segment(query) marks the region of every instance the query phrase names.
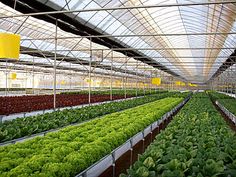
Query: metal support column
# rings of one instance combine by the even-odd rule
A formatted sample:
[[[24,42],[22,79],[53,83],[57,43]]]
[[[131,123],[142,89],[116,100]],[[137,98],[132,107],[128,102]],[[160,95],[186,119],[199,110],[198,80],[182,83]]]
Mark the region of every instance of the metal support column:
[[[157,89],[158,85],[156,83],[155,88],[155,93],[157,93]],[[156,79],[158,76],[157,75],[157,71],[155,69],[155,75]]]
[[[236,97],[236,77],[232,77],[234,78],[233,83],[234,81],[234,87],[235,99]],[[236,65],[234,65],[234,71],[233,76],[235,76],[236,74]]]
[[[231,94],[233,94],[233,82],[232,77],[233,73],[233,69],[234,68],[230,67],[230,82],[231,90]]]
[[[161,74],[159,70],[157,70],[157,77],[160,77],[161,79],[161,83],[158,88],[158,86],[156,86],[157,88],[157,93],[158,93],[161,87],[163,79],[162,81],[162,79]]]
[[[173,92],[175,88],[174,87],[174,77],[172,77],[172,90]]]
[[[6,78],[5,76],[5,94],[7,97],[8,87],[8,70],[7,69],[8,65],[6,60],[6,65],[5,74]]]
[[[122,76],[122,90],[124,90],[124,76]]]
[[[125,93],[124,91],[125,95],[125,98],[127,98],[127,90],[126,92],[127,82],[126,84],[127,80],[127,75],[126,74],[127,68],[128,56],[125,62],[125,80],[124,87],[125,91],[124,89]]]
[[[229,93],[229,89],[228,80],[229,74],[228,76],[228,71],[226,71],[226,77],[227,75],[226,84],[226,89],[227,95]]]
[[[72,77],[71,66],[71,62],[70,65],[70,74],[69,81],[70,79],[69,88],[71,92],[72,86],[72,82],[71,84]]]
[[[145,87],[146,82],[145,78],[146,80],[145,74],[143,74],[144,79],[143,92],[144,97],[145,95],[145,90],[146,92]],[[144,73],[145,71],[146,68],[144,64],[144,66]]]
[[[57,49],[57,21],[56,19],[55,30],[55,46],[54,61],[54,72],[53,79],[54,77],[53,86],[53,91],[54,97],[53,101],[54,99],[54,103],[53,106],[55,111],[56,107],[56,66],[57,68],[56,63],[57,53],[56,55]]]
[[[35,80],[34,69],[34,65],[35,67],[34,62],[34,56],[33,58],[33,67],[32,80],[32,92],[34,95],[34,86],[35,88],[34,84]]]
[[[169,88],[170,80],[168,76],[167,77],[167,86],[168,92],[170,89]]]
[[[24,66],[24,70],[26,78],[25,76],[25,90],[26,94],[28,94],[27,91],[27,80],[28,76],[26,75],[28,75],[27,71],[26,66]]]
[[[111,52],[111,65],[110,78],[110,100],[112,100],[113,99],[112,94],[112,90],[113,76],[113,49]]]
[[[160,75],[164,82],[164,76],[162,71],[160,71]],[[163,87],[164,87],[164,86],[163,85]],[[163,88],[162,87],[162,89],[163,89]],[[165,88],[165,90],[166,90],[166,89]],[[161,91],[161,90],[160,89],[160,91]]]
[[[135,79],[136,84],[135,82],[136,92],[136,98],[138,96],[137,83],[137,78],[138,80],[137,75],[138,65],[138,61],[136,59],[136,67],[135,72],[136,76]]]
[[[92,40],[90,37],[90,47],[89,45],[90,49],[90,53],[89,66],[89,99],[88,97],[89,101],[88,99],[89,103],[90,106],[91,102],[91,69],[92,55]]]
[[[150,93],[151,95],[153,85],[152,85],[151,81],[152,77],[152,69],[150,72],[151,78],[149,80],[149,85]]]

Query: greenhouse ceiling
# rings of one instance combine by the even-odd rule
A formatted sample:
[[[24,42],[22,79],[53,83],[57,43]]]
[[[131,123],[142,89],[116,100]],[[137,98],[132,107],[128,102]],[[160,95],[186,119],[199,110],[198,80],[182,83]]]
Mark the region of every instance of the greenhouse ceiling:
[[[122,73],[125,69],[130,74],[140,66],[138,70],[138,75],[149,75],[150,71],[155,68],[164,72],[180,78],[184,80],[199,83],[204,83],[232,65],[235,61],[236,35],[236,1],[198,0],[187,1],[185,0],[162,0],[158,1],[154,0],[86,0],[81,1],[71,0],[36,0],[32,1],[26,0],[1,0],[0,7],[0,31],[18,33],[22,35],[21,50],[22,54],[20,60],[30,62],[32,62],[32,56],[42,57],[36,62],[53,62],[54,51],[61,56],[64,62],[60,62],[62,67],[67,65],[72,62],[72,58],[79,61],[78,65],[86,65],[84,66],[78,66],[74,63],[76,67],[87,67],[91,54],[92,60],[96,64],[92,66],[101,72],[112,69],[108,66],[112,64],[116,71]],[[55,23],[59,28],[55,37]],[[58,46],[55,51],[55,40]],[[51,53],[51,57],[46,56]]]

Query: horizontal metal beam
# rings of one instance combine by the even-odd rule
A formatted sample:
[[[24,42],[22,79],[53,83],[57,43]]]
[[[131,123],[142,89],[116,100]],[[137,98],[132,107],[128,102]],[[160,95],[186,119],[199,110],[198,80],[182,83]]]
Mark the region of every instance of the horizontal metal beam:
[[[196,65],[197,66],[189,64],[187,65],[178,64],[173,66],[174,65],[168,64],[170,65],[165,65],[170,69],[174,69],[175,66],[182,66],[188,68],[216,68],[218,69],[220,65],[216,66],[208,66],[204,67]],[[41,63],[25,62],[18,62],[14,64],[28,65],[33,66],[34,63],[36,67],[37,66],[48,68],[47,65],[49,64]],[[136,69],[145,69],[143,70],[149,69],[156,70],[156,68],[139,67]],[[100,69],[105,65],[97,65],[95,66],[91,66],[94,68]],[[135,75],[132,73],[128,73],[131,72],[130,68],[127,69],[127,74]],[[136,65],[134,64],[132,65],[125,65],[128,67],[136,67]],[[115,65],[113,66],[120,67],[124,65],[122,65]],[[65,67],[65,68],[69,66],[65,66],[61,65],[63,66],[57,66],[60,67]],[[74,65],[71,69],[71,70],[75,69],[75,67]],[[124,73],[120,71],[113,70],[116,72],[117,72]],[[82,70],[80,71],[84,71],[86,70]],[[50,66],[52,66],[51,64]],[[178,68],[177,69],[178,71]]]
[[[141,34],[125,35],[127,34],[121,35],[123,34],[117,35],[110,34],[104,35],[97,35],[79,36],[74,36],[68,37],[70,36],[64,37],[57,37],[56,39],[60,40],[61,39],[72,39],[89,38],[99,38],[116,37],[120,37],[118,38],[126,37],[124,38],[131,37],[146,37],[163,36],[196,36],[213,35],[235,35],[236,33],[236,32],[231,32],[227,33],[221,32],[223,33],[217,32],[213,32],[209,33],[170,33],[164,34],[166,33],[160,34]],[[23,41],[40,40],[55,40],[55,38],[51,37],[48,37],[44,38],[30,38],[20,39]]]
[[[56,68],[63,70],[68,70],[80,72],[88,72],[85,70],[76,69],[75,67],[73,67],[69,69],[68,66],[60,66]],[[199,69],[203,69],[202,66],[185,65],[181,65],[183,66],[187,69],[192,69],[196,68]],[[49,65],[40,63],[41,64],[35,63],[35,67],[51,68],[52,66],[53,65]],[[23,62],[19,62],[15,63],[16,65],[33,66],[33,63]],[[157,71],[156,68],[150,68],[142,67],[138,67],[140,68],[136,68],[139,69],[141,71],[146,70],[144,71],[150,70]],[[181,71],[177,68],[172,68],[171,65],[168,65],[169,69],[173,70],[174,71]],[[212,67],[203,67],[206,68],[210,68],[217,69],[220,67],[218,66],[214,66]],[[128,72],[132,70],[129,70],[134,68],[127,68],[127,74],[133,75],[135,74],[131,74]],[[139,73],[136,75],[141,77],[144,75]],[[122,73],[124,72],[114,71],[118,73]],[[100,66],[93,67],[95,68],[97,67],[99,69]],[[0,65],[3,67],[4,67],[4,65]],[[236,71],[231,71],[234,72]],[[134,64],[133,66],[135,66]],[[129,65],[128,67],[130,67]],[[223,67],[222,69],[224,69]],[[105,73],[104,71],[103,73]]]
[[[89,61],[85,60],[81,60],[78,56],[78,58],[74,57],[70,57],[64,58],[65,55],[59,54],[57,54],[57,56],[64,59],[63,61],[74,64],[83,65],[85,66],[89,66]],[[28,53],[26,52],[31,49],[27,48],[21,47],[22,49],[26,51],[25,54],[31,55],[34,56],[34,55],[38,57],[44,57],[49,58],[53,60],[54,60],[54,55],[53,50],[51,54],[51,52],[43,51],[45,52],[39,51],[36,53]],[[95,61],[92,61],[91,65],[93,68],[97,68],[109,71],[111,71],[111,66],[109,65],[100,64]],[[10,61],[8,62],[17,63],[21,63],[19,62],[30,65],[33,65],[33,63],[29,61],[25,61],[21,60],[19,61]],[[125,73],[125,69],[114,67],[112,69],[114,72]],[[127,70],[126,72],[127,74],[136,75],[136,72],[132,70]],[[139,76],[143,76],[142,74],[138,73],[137,75]],[[60,59],[56,58],[56,60],[61,61]],[[0,60],[0,62],[4,62],[4,60]],[[159,65],[154,63],[156,67],[157,66]],[[44,65],[43,63],[40,64]],[[45,55],[42,55],[43,54]],[[58,69],[58,66],[57,67]]]
[[[107,50],[120,51],[124,51],[122,50],[126,51],[139,50],[227,50],[231,49],[232,50],[236,49],[236,47],[227,47],[219,48],[215,47],[209,48],[211,47],[208,47],[204,48],[116,48],[108,49],[100,48],[84,49],[85,48],[81,49],[73,50],[74,51],[103,51],[101,50],[105,51]],[[28,53],[32,52],[38,52],[38,50],[27,50]],[[72,51],[70,50],[56,50],[60,52],[67,51]],[[55,50],[46,50],[48,51],[44,51],[47,52],[52,52]],[[25,51],[23,50],[23,51],[20,52],[27,52]],[[144,56],[143,58],[145,58]]]
[[[162,57],[152,57],[150,58],[156,59],[161,58],[159,59],[165,58],[163,59],[169,58],[167,59],[172,58],[199,58],[203,59],[208,58],[214,58],[214,59],[217,57],[212,57],[198,56],[200,57],[196,56],[185,56],[171,57],[173,56],[166,57],[160,56]],[[113,56],[113,59],[119,58],[117,59],[127,58],[125,59],[130,58],[144,58],[140,56],[126,57],[128,56],[118,57]],[[230,56],[219,56],[216,58],[227,58]],[[67,56],[63,57],[57,57],[58,59],[63,58],[71,58],[70,56]],[[81,56],[78,58],[82,58],[80,59],[84,58],[85,60],[85,58],[89,59],[91,57],[85,57]],[[32,59],[32,57],[23,57],[21,58],[28,59]],[[236,56],[232,56],[229,58],[236,58]],[[42,59],[40,58],[33,58],[36,59]],[[162,62],[160,63],[164,63],[166,62]],[[107,58],[109,58],[108,56]],[[167,63],[169,63],[168,61]],[[174,61],[173,63],[175,63]],[[135,62],[136,64],[136,61]]]
[[[161,62],[162,64],[165,63],[170,64],[168,63],[177,64],[175,63],[179,64],[183,64],[187,63],[192,64],[190,63],[195,64],[203,64],[208,62],[203,61],[205,62],[199,61],[184,61],[178,62],[174,61],[172,62]],[[122,64],[125,62],[121,61],[114,61],[113,59],[113,63],[114,62],[117,64]],[[24,59],[31,60],[33,59],[31,56],[31,58],[22,58],[22,59],[20,58],[21,61],[27,61]],[[130,65],[128,64],[137,64],[137,62],[135,61],[130,61],[126,64]],[[111,61],[103,61],[102,64],[111,64]],[[57,59],[63,59],[70,58],[72,57],[57,57]],[[232,61],[227,61],[224,63],[235,63]],[[34,59],[35,60],[42,60],[42,58],[34,58]],[[219,62],[214,62],[214,63],[218,64],[217,63],[221,64],[223,61]],[[85,58],[83,57],[77,57],[81,59],[81,58]],[[145,63],[147,64],[150,62]],[[108,59],[110,58],[105,58]],[[142,64],[144,64],[143,62]],[[114,60],[114,57],[113,58]]]
[[[0,19],[6,18],[19,17],[30,16],[49,15],[57,14],[78,13],[86,12],[109,11],[120,10],[124,10],[128,9],[129,10],[134,9],[138,9],[157,8],[162,8],[186,6],[205,6],[221,4],[234,4],[236,3],[235,0],[233,1],[227,1],[215,2],[197,3],[188,3],[170,4],[158,4],[150,5],[132,6],[117,7],[99,8],[82,9],[78,10],[64,10],[58,11],[40,12],[24,14],[13,15],[9,16],[5,15],[6,16],[0,16]]]
[[[12,70],[16,71],[20,71],[24,73],[29,73],[33,72],[32,68],[27,68],[19,66],[10,66],[11,70],[12,72]],[[75,73],[65,72],[68,70],[65,70],[57,69],[57,74],[73,75],[76,76],[84,76],[84,74],[80,74],[82,73],[77,71],[72,71]],[[34,72],[36,74],[35,72],[40,73],[42,73],[53,74],[53,70],[46,69],[42,70],[40,69],[34,68]],[[119,75],[114,75],[115,79],[116,78],[126,77],[131,79],[135,79],[138,77],[132,76],[132,77],[129,75],[125,76]],[[103,77],[110,78],[110,74],[104,74],[94,73],[92,74],[101,75]],[[4,65],[0,65],[0,71],[6,72],[5,71],[5,67]],[[138,78],[140,78],[139,76]]]

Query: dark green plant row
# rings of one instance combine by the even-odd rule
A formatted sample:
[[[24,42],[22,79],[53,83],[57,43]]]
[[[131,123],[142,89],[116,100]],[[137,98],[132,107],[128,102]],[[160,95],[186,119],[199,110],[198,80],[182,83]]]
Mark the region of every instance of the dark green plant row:
[[[7,90],[10,91],[24,91],[28,88],[8,88]],[[4,88],[0,88],[0,91],[4,91],[7,89]]]
[[[213,101],[220,101],[218,102],[222,105],[232,113],[235,115],[236,115],[236,99],[232,97],[221,93],[215,92],[208,92]]]
[[[234,99],[221,99],[220,98],[219,103],[225,107],[225,108],[236,116],[236,100]]]
[[[213,101],[220,101],[218,102],[232,113],[235,115],[236,115],[236,99],[230,96],[226,95],[225,94],[211,91],[212,92],[208,92]]]
[[[0,176],[3,177],[30,177],[64,177],[73,176],[84,170],[108,154],[114,149],[121,145],[134,135],[142,130],[153,122],[159,119],[163,115],[183,100],[183,98],[165,98],[160,100],[140,106],[120,112],[113,113],[105,116],[101,119],[96,119],[77,126],[70,126],[63,129],[58,132],[49,133],[43,137],[38,137],[21,143],[17,143],[13,145],[5,146],[0,147]]]
[[[149,90],[149,89],[145,91],[145,95],[147,95],[159,93],[165,93],[169,91],[164,90],[153,90],[155,89]],[[96,91],[95,89],[95,91],[91,91],[91,94],[94,95],[108,95],[110,94],[110,90],[98,91],[100,90]],[[83,90],[85,91],[68,92],[63,92],[60,94],[87,94],[89,93],[88,90]],[[125,90],[121,89],[123,90],[113,90],[112,93],[114,95],[125,95]],[[128,89],[130,90],[126,90],[126,94],[130,96],[136,96],[136,90],[134,89]],[[139,96],[144,95],[144,90],[142,89],[138,89],[137,91],[137,95]]]
[[[203,91],[205,92],[198,92],[192,95],[193,98],[209,98],[208,94],[206,93],[208,92]]]
[[[232,97],[224,94],[213,91],[209,91],[208,93],[213,100],[214,101],[222,99],[234,99],[234,100],[236,99]]]
[[[181,97],[185,98],[189,96],[191,94],[192,96],[192,92],[181,92],[183,93],[179,92],[168,92],[174,94],[170,96],[173,97]]]
[[[0,125],[0,142],[3,142],[15,139],[50,130],[66,126],[74,123],[78,123],[111,113],[119,111],[130,108],[150,102],[163,98],[177,94],[176,96],[182,97],[186,97],[186,94],[176,93],[170,93],[166,93],[158,94],[141,98],[134,99],[117,102],[113,102],[97,105],[74,109],[68,109],[54,112],[50,113],[46,113],[42,115],[33,116],[25,118],[18,118],[14,120],[10,121],[6,121]]]
[[[140,156],[139,160],[128,170],[128,174],[132,177],[218,177],[216,176],[225,177],[235,177],[236,173],[236,134],[228,126],[224,120],[214,107],[209,98],[191,98],[190,100],[177,115],[168,126],[168,127],[157,136],[155,141],[148,147],[144,154]],[[123,173],[120,177],[127,177]],[[198,96],[203,96],[202,93]]]

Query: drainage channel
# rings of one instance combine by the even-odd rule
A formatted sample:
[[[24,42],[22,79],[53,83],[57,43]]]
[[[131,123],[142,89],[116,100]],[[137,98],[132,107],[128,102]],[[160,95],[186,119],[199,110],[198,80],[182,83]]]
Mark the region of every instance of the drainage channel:
[[[185,104],[189,101],[190,97],[190,96],[186,97],[183,101],[170,111],[168,112],[164,115],[157,121],[153,123],[147,127],[141,132],[138,133],[134,136],[128,140],[125,143],[114,150],[108,155],[103,158],[99,161],[92,165],[88,168],[76,176],[77,177],[113,177],[118,177],[121,173],[125,173],[128,168],[136,161],[138,160],[138,155],[143,153],[148,146],[153,142],[157,134],[159,134],[162,129],[163,131],[173,118]]]

